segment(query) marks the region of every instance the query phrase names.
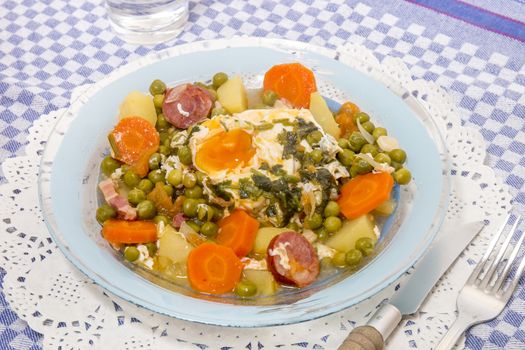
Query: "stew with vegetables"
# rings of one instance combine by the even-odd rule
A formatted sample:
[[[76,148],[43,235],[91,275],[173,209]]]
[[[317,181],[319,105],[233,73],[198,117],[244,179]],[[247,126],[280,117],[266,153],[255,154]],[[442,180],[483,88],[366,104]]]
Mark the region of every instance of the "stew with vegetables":
[[[100,163],[101,177],[98,187],[104,198],[95,215],[102,227],[101,234],[126,260],[162,274],[165,278],[203,293],[235,295],[239,298],[253,298],[275,294],[284,287],[303,288],[315,282],[324,269],[360,269],[366,257],[372,255],[380,235],[379,218],[392,215],[397,204],[392,195],[394,186],[409,184],[412,175],[405,166],[408,157],[398,141],[353,102],[345,101],[336,112],[330,110],[324,97],[318,92],[314,72],[299,63],[285,63],[271,67],[265,74],[262,87],[247,89],[241,77],[219,72],[207,82],[190,82],[172,86],[158,79],[152,81],[148,93],[133,91],[122,101],[114,130],[108,130],[109,155]]]

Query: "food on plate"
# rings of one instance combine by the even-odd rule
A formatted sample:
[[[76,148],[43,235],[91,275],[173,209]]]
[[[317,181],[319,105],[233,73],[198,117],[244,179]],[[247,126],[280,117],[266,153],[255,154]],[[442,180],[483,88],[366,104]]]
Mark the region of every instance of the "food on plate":
[[[102,227],[101,234],[129,262],[151,270],[169,280],[202,293],[215,294],[230,294],[242,299],[271,296],[285,288],[305,288],[325,274],[344,269],[358,270],[374,253],[375,245],[381,237],[381,222],[394,213],[397,204],[394,189],[411,181],[410,171],[405,167],[407,156],[399,141],[384,128],[374,124],[369,115],[352,102],[345,101],[337,111],[330,111],[326,100],[318,90],[314,72],[299,63],[287,63],[271,67],[264,75],[263,86],[248,86],[240,76],[218,72],[208,82],[182,83],[173,86],[157,79],[150,84],[149,94],[133,91],[122,102],[114,128],[108,134],[110,154],[101,161],[101,178],[98,187],[103,199],[95,215]]]

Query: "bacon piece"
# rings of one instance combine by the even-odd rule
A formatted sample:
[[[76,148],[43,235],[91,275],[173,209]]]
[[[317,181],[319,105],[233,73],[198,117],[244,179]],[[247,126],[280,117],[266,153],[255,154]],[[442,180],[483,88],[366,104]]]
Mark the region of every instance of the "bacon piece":
[[[178,213],[173,217],[172,224],[177,229],[181,227],[182,223],[186,221],[187,219],[182,213]]]
[[[115,185],[111,179],[107,179],[100,182],[98,186],[102,193],[107,203],[117,210],[118,217],[125,220],[135,220],[137,217],[137,210],[131,206],[126,198],[120,195],[116,192]]]
[[[178,128],[185,129],[194,124],[205,119],[210,112],[213,102],[211,95],[206,89],[190,84],[182,84],[172,88],[168,89],[165,94],[165,97],[162,108],[166,120]]]

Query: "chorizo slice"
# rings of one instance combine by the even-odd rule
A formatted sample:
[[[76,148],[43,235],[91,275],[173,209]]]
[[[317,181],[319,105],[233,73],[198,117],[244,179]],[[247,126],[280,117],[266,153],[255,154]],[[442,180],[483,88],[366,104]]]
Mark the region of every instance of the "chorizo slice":
[[[209,114],[213,104],[212,98],[210,94],[206,89],[190,84],[182,84],[173,88],[169,88],[166,92],[162,108],[163,113],[167,121],[178,128],[185,129],[205,119]]]
[[[299,287],[303,287],[314,282],[319,274],[320,268],[318,256],[312,244],[302,235],[293,231],[287,231],[276,236],[271,240],[267,250],[267,264],[269,269],[277,280],[282,283]]]

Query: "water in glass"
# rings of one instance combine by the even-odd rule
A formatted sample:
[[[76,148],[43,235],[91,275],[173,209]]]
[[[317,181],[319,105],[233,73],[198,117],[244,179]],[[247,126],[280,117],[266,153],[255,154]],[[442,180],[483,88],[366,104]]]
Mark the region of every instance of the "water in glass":
[[[109,19],[112,27],[117,34],[123,39],[129,42],[139,44],[155,44],[169,40],[177,36],[183,30],[188,18],[188,0],[106,0],[106,5]]]

